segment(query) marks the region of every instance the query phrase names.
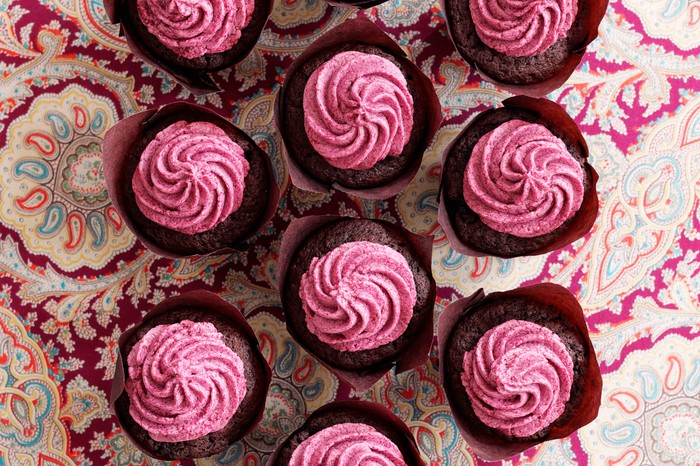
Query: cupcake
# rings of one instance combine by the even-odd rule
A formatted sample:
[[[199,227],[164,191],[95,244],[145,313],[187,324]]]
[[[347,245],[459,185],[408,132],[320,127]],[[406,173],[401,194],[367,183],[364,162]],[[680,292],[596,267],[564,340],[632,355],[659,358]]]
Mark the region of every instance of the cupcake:
[[[581,307],[571,293],[559,285],[541,284],[486,296],[481,292],[469,298],[459,300],[446,308],[438,323],[438,340],[442,383],[451,409],[460,431],[477,455],[488,460],[504,459],[544,441],[565,437],[596,418],[601,398],[602,380]]]
[[[346,21],[320,38],[305,50],[290,67],[275,104],[276,123],[284,142],[292,181],[297,187],[314,192],[328,192],[333,188],[367,198],[382,199],[395,195],[409,183],[419,168],[423,154],[441,121],[440,103],[430,81],[405,55],[399,46],[367,19],[359,18]]]
[[[229,67],[245,58],[256,44],[271,11],[273,2],[269,0],[105,0],[105,8],[112,23],[120,23],[130,49],[139,56],[172,76],[198,94],[220,91],[208,74]]]
[[[359,391],[365,391],[395,364],[398,372],[418,366],[426,360],[432,343],[432,320],[435,297],[435,284],[430,271],[430,263],[432,239],[414,235],[385,221],[324,216],[302,218],[291,223],[285,235],[280,254],[280,289],[287,328],[292,337],[312,355]]]
[[[115,206],[133,232],[137,234],[144,244],[159,254],[174,257],[217,252],[238,247],[255,233],[275,212],[279,196],[269,157],[245,133],[211,111],[194,105],[181,103],[168,105],[160,109],[140,113],[121,121],[106,134],[103,146],[104,160],[103,165],[108,191]]]
[[[439,219],[453,249],[460,253],[472,255],[491,255],[505,258],[543,254],[563,247],[580,238],[590,231],[597,216],[598,205],[596,188],[597,174],[587,162],[588,147],[576,124],[561,107],[551,101],[526,97],[516,97],[504,100],[503,107],[482,112],[460,133],[443,154],[440,194]]]
[[[533,2],[510,0],[495,2],[488,0],[472,0],[466,1],[442,0],[449,32],[457,50],[468,63],[477,68],[486,79],[511,92],[540,97],[560,87],[573,72],[580,62],[587,46],[597,37],[599,25],[605,13],[608,0],[537,0]]]
[[[271,466],[339,466],[343,465],[364,466],[382,465],[389,466],[424,466],[415,440],[405,424],[384,406],[372,402],[354,401],[332,402],[315,411],[300,428],[291,434],[278,448],[268,463]]]
[[[164,460],[199,458],[221,453],[255,427],[262,415],[271,375],[270,370],[258,347],[255,335],[239,311],[212,293],[196,291],[165,300],[148,313],[142,322],[122,335],[119,341],[119,355],[110,405],[122,428],[135,445],[151,457]]]

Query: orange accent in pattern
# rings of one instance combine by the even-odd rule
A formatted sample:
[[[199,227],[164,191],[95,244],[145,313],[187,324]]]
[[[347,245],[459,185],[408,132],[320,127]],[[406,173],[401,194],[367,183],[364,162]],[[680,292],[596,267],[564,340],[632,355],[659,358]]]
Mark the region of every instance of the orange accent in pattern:
[[[56,150],[56,146],[52,138],[46,135],[38,133],[30,133],[25,139],[24,144],[34,146],[43,156],[50,157],[55,155]],[[41,141],[45,142],[50,147],[49,151],[43,148]]]
[[[681,362],[677,356],[673,355],[668,357],[668,359],[670,366],[665,376],[664,380],[664,384],[666,389],[671,392],[675,391],[679,386],[682,380],[683,374],[682,366]]]
[[[608,397],[609,401],[614,403],[620,407],[625,413],[631,414],[638,410],[640,406],[638,399],[630,392],[621,390],[621,391],[616,392]],[[635,407],[631,409],[627,409],[627,405],[623,399],[628,401],[632,401]]]

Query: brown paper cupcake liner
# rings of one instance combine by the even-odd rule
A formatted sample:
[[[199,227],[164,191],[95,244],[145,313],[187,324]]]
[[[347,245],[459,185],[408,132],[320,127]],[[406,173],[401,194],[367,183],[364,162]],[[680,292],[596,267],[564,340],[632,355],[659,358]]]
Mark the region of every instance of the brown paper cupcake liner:
[[[533,97],[542,97],[559,88],[568,80],[580,63],[588,45],[598,37],[598,29],[608,5],[608,0],[590,0],[588,13],[585,15],[584,24],[587,33],[581,43],[576,46],[569,57],[562,63],[558,72],[541,82],[526,84],[517,84],[502,82],[490,76],[479,68],[475,62],[458,52],[467,63],[478,71],[483,80],[495,85],[501,89],[511,93]],[[447,29],[454,45],[455,43],[453,25],[448,12],[448,6],[449,0],[440,0],[441,9],[445,13]]]
[[[134,55],[138,57],[150,65],[160,70],[185,87],[195,95],[204,95],[219,92],[222,90],[212,78],[210,72],[187,70],[172,64],[160,61],[156,58],[150,55],[147,50],[141,47],[139,43],[130,36],[121,24],[121,20],[118,12],[126,8],[125,0],[104,0],[104,9],[109,19],[112,24],[120,24],[120,29],[119,33],[126,40],[127,45]],[[253,42],[249,48],[232,61],[228,67],[232,66],[246,58],[255,46]],[[255,0],[258,1],[266,1],[268,4],[266,11],[266,15],[269,19],[274,4],[274,0]],[[262,27],[264,30],[265,23]]]
[[[266,361],[260,352],[257,338],[253,330],[239,310],[215,294],[207,291],[195,290],[178,296],[167,298],[149,311],[143,318],[140,323],[122,333],[118,340],[118,351],[115,372],[109,400],[110,413],[116,417],[121,425],[122,419],[120,414],[115,408],[116,401],[122,396],[127,396],[125,392],[127,354],[124,351],[126,344],[135,333],[142,327],[144,323],[163,314],[185,307],[205,308],[207,312],[221,316],[231,321],[247,335],[252,342],[256,342],[256,347],[262,361]],[[127,429],[123,429],[124,435],[140,450],[155,459],[164,460],[170,459],[160,456],[156,453],[133,437]],[[264,364],[263,369],[265,376],[264,389],[268,391],[271,380],[271,370],[268,364]],[[260,409],[260,411],[243,436],[247,434],[254,429],[263,417],[264,409]]]
[[[522,256],[533,256],[548,253],[564,247],[585,236],[592,228],[597,218],[599,205],[596,186],[599,177],[593,167],[586,162],[584,168],[591,175],[592,187],[586,193],[572,223],[553,242]],[[525,96],[515,96],[502,101],[504,108],[518,108],[528,110],[536,113],[556,126],[581,148],[583,156],[587,161],[589,154],[588,146],[576,123],[561,106],[547,99],[541,98],[537,99]],[[438,221],[445,233],[451,247],[457,252],[470,256],[481,257],[487,254],[476,249],[462,240],[455,229],[450,219],[443,191],[444,183],[444,178],[440,184],[438,196],[439,205],[438,212]],[[494,111],[490,109],[476,116],[443,151],[440,165],[444,167],[446,161],[454,146],[482,116]],[[508,256],[497,256],[506,258]]]
[[[420,366],[427,360],[433,341],[433,330],[432,325],[425,325],[415,339],[415,343],[408,348],[404,353],[399,355],[395,362],[369,368],[363,371],[352,371],[334,367],[331,363],[315,358],[330,371],[349,384],[358,392],[363,392],[369,389],[393,367],[400,373]],[[287,270],[294,253],[306,238],[312,233],[325,225],[347,217],[332,215],[303,217],[292,221],[285,232],[280,250],[278,270],[278,278],[280,293],[284,289]],[[433,236],[423,236],[403,230],[415,251],[417,259],[427,271],[431,271]],[[429,322],[433,322],[434,299],[436,294],[436,282],[430,273],[430,300],[432,304],[427,318]],[[293,339],[310,354],[315,356],[313,350],[305,345],[290,327],[287,327]]]
[[[420,168],[423,156],[417,157],[407,170],[397,178],[382,186],[364,189],[349,188],[336,183],[326,184],[310,176],[295,160],[289,153],[293,148],[288,144],[285,133],[287,127],[284,111],[286,96],[286,85],[289,79],[302,64],[314,56],[317,52],[343,44],[354,43],[377,46],[388,50],[405,60],[406,55],[399,45],[367,18],[355,18],[347,20],[322,36],[309,46],[305,50],[291,65],[287,71],[286,78],[275,101],[274,114],[276,125],[280,132],[285,145],[285,157],[292,182],[296,187],[312,192],[328,194],[333,189],[367,199],[385,199],[395,196],[410,183]],[[414,63],[407,60],[406,64],[418,87],[418,91],[428,96],[430,122],[424,139],[423,152],[427,149],[442,121],[442,112],[439,100],[431,82]]]
[[[335,401],[325,405],[312,413],[301,427],[288,436],[291,437],[302,431],[307,430],[309,424],[317,418],[324,415],[333,413],[340,410],[345,411],[351,410],[360,412],[376,419],[380,422],[392,428],[406,439],[410,449],[409,465],[412,461],[417,466],[426,466],[422,458],[416,440],[405,423],[385,406],[374,402],[354,400],[348,400],[346,401]],[[284,445],[284,441],[275,451],[267,462],[268,466],[284,466],[277,464],[280,451]]]
[[[280,194],[278,185],[274,178],[274,172],[270,157],[262,151],[246,133],[213,111],[197,105],[184,102],[176,102],[156,109],[146,110],[123,119],[107,131],[102,144],[103,160],[103,169],[106,187],[113,205],[133,234],[149,249],[159,255],[171,258],[188,257],[189,255],[178,254],[164,249],[143,235],[138,229],[132,220],[126,207],[122,192],[124,184],[130,181],[124,179],[124,168],[131,146],[143,136],[144,129],[151,121],[155,121],[172,114],[194,112],[214,117],[239,135],[249,140],[254,148],[264,154],[265,167],[272,179],[269,198],[258,229],[272,218],[277,210]],[[227,254],[238,251],[237,247],[246,241],[246,237],[239,242],[228,247],[209,252],[205,255]]]
[[[588,374],[579,406],[569,421],[562,426],[554,426],[544,439],[537,441],[509,441],[489,436],[486,441],[483,436],[476,435],[477,429],[467,421],[463,414],[456,410],[452,410],[453,417],[462,436],[477,455],[486,460],[493,461],[506,459],[546,441],[567,437],[596,418],[600,407],[602,390],[602,379],[599,366],[580,304],[568,290],[559,285],[548,283],[544,283],[503,292],[497,292],[485,295],[482,289],[468,297],[457,300],[446,307],[438,320],[438,331],[437,336],[440,361],[440,374],[443,387],[446,380],[444,370],[447,348],[447,342],[457,322],[464,316],[475,311],[476,307],[486,299],[492,301],[504,297],[522,297],[536,300],[546,305],[554,306],[560,311],[562,319],[572,323],[584,337],[585,348],[588,353]]]

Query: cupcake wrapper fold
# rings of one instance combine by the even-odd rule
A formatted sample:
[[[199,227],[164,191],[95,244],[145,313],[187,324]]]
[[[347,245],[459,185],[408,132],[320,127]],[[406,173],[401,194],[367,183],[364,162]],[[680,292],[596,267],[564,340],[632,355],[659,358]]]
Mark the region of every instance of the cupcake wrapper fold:
[[[216,118],[242,136],[250,140],[252,146],[263,153],[266,168],[273,178],[270,188],[270,193],[263,217],[258,228],[265,224],[273,217],[277,210],[280,194],[278,185],[274,180],[274,172],[270,157],[262,151],[246,133],[213,111],[197,105],[184,102],[175,102],[155,109],[143,111],[123,119],[107,131],[102,144],[103,162],[103,172],[108,193],[113,205],[132,233],[149,249],[159,255],[171,258],[187,257],[189,256],[174,253],[160,247],[141,234],[133,223],[125,206],[125,200],[122,194],[123,185],[131,181],[124,179],[124,168],[131,146],[143,135],[144,129],[150,122],[159,120],[172,114],[193,112],[205,114]],[[242,243],[210,252],[206,255],[226,254],[238,251],[237,247]]]
[[[528,84],[517,84],[501,82],[490,76],[480,69],[477,64],[460,53],[460,55],[468,64],[476,69],[483,80],[493,84],[499,88],[510,93],[534,97],[542,97],[559,88],[568,80],[580,63],[588,45],[598,37],[598,28],[608,6],[608,0],[589,0],[589,8],[584,20],[584,27],[587,33],[581,42],[564,62],[558,72],[544,81]],[[447,29],[454,45],[455,42],[453,32],[454,27],[448,13],[449,0],[440,0],[441,9],[445,13]]]
[[[588,375],[579,407],[567,423],[553,428],[547,437],[539,441],[512,441],[481,435],[458,411],[452,410],[452,414],[461,434],[475,453],[481,458],[490,461],[504,460],[543,442],[566,437],[591,422],[597,417],[601,401],[602,387],[602,379],[594,348],[590,339],[582,308],[574,296],[561,286],[549,282],[502,292],[494,292],[486,296],[482,289],[468,297],[457,300],[446,307],[438,320],[438,331],[437,336],[440,361],[440,375],[443,386],[446,380],[443,361],[446,361],[447,342],[456,324],[461,317],[469,313],[485,299],[494,300],[504,297],[522,297],[535,299],[545,304],[554,306],[561,311],[562,319],[572,323],[584,337],[585,350],[588,354]]]
[[[244,332],[260,351],[258,341],[253,330],[246,320],[241,311],[215,294],[207,291],[195,290],[178,296],[167,298],[149,311],[138,324],[122,333],[118,340],[118,351],[115,372],[110,394],[109,405],[111,414],[116,416],[121,425],[122,420],[115,408],[116,401],[122,396],[126,396],[125,390],[127,353],[125,354],[125,346],[135,332],[147,321],[160,315],[183,307],[204,308],[208,312],[218,315],[231,321]],[[140,450],[153,458],[161,460],[170,459],[162,457],[132,437],[128,430],[123,429],[124,435]],[[264,364],[265,381],[264,386],[267,393],[272,377],[271,370],[268,364]],[[245,435],[252,431],[262,418],[265,410],[261,409]],[[265,359],[261,353],[261,359]]]
[[[408,441],[410,448],[411,458],[408,458],[408,464],[414,464],[417,466],[426,466],[422,458],[415,439],[408,427],[405,423],[385,406],[376,402],[353,400],[346,401],[335,401],[323,406],[312,413],[301,427],[289,435],[290,437],[301,431],[305,430],[310,423],[317,417],[340,410],[347,411],[347,410],[358,411],[370,416],[391,427],[397,432],[401,433]],[[281,444],[271,456],[267,464],[271,466],[277,466],[278,457],[281,449]]]
[[[307,191],[328,194],[333,189],[366,199],[385,199],[395,196],[409,184],[420,168],[423,156],[418,157],[401,176],[382,186],[364,189],[348,188],[337,183],[327,184],[310,177],[289,153],[290,147],[285,140],[286,122],[283,110],[286,97],[287,78],[295,73],[298,67],[321,50],[344,44],[353,43],[378,46],[391,51],[399,57],[406,59],[406,54],[397,43],[372,22],[365,18],[349,19],[323,35],[308,47],[304,51],[290,66],[286,74],[285,82],[280,89],[274,105],[274,117],[285,144],[285,157],[293,185]],[[413,62],[408,59],[406,64],[418,88],[418,92],[428,97],[429,126],[426,130],[423,151],[427,149],[442,121],[442,112],[439,100],[431,82]]]
[[[395,362],[376,367],[363,371],[352,371],[338,368],[327,362],[317,358],[317,360],[338,377],[349,384],[358,392],[363,392],[369,389],[394,366],[397,374],[420,366],[427,360],[433,341],[433,327],[426,325],[415,338],[415,342],[402,354],[400,354]],[[332,215],[303,217],[292,221],[285,232],[280,250],[278,270],[278,278],[280,292],[284,291],[286,273],[295,251],[310,234],[328,224],[347,217]],[[423,236],[404,230],[405,234],[416,252],[416,258],[427,271],[431,271],[433,236]],[[433,322],[433,312],[436,293],[436,283],[430,273],[430,293],[428,300],[432,303],[428,318],[429,322]],[[309,348],[302,342],[291,328],[287,327],[293,339],[310,354],[315,356],[313,350]]]
[[[533,256],[548,253],[566,246],[586,235],[592,228],[597,218],[599,205],[596,186],[599,176],[592,166],[586,162],[584,168],[591,175],[592,187],[586,192],[581,205],[569,227],[553,242],[522,256]],[[502,101],[504,108],[519,108],[535,112],[558,128],[579,145],[585,159],[588,159],[589,152],[587,144],[575,121],[571,118],[561,106],[549,100],[542,98],[537,99],[525,96],[515,96]],[[438,222],[442,227],[450,245],[456,252],[475,257],[482,257],[487,255],[464,243],[453,226],[447,208],[444,193],[444,181],[441,180],[438,196]],[[440,165],[444,167],[447,158],[454,146],[469,129],[472,124],[482,116],[495,110],[489,109],[476,116],[443,151]],[[509,256],[498,256],[505,258]]]
[[[127,32],[125,28],[120,24],[120,28],[119,34],[124,37],[127,45],[134,55],[171,77],[190,91],[196,96],[220,92],[222,90],[211,77],[209,72],[203,71],[193,71],[183,70],[178,67],[156,62]],[[109,19],[112,24],[119,24],[120,20],[118,12],[126,7],[125,0],[104,0],[104,9]],[[274,3],[272,0],[259,0],[268,2],[268,7],[266,12],[267,18],[271,14]],[[252,44],[249,50],[244,54],[240,58],[237,62],[241,61],[250,53],[256,44]],[[231,66],[236,65],[233,62]]]

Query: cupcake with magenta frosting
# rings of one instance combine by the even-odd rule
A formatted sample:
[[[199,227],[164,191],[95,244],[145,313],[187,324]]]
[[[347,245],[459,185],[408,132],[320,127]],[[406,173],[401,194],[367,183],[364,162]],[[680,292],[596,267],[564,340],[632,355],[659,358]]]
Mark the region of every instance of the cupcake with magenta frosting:
[[[410,234],[401,228],[384,221],[327,216],[317,216],[295,220],[286,231],[280,253],[280,291],[288,330],[298,343],[330,369],[359,391],[365,391],[395,364],[398,372],[420,365],[426,359],[432,342],[432,319],[435,295],[435,284],[430,271],[431,238]]]
[[[588,152],[586,143],[576,124],[560,106],[545,99],[517,97],[504,100],[503,107],[482,112],[461,132],[444,152],[438,217],[453,249],[464,254],[509,257],[543,254],[567,245],[588,233],[596,219],[598,207],[596,187],[598,175],[587,162]]]
[[[113,23],[120,23],[130,49],[137,55],[174,77],[198,95],[220,90],[208,74],[231,66],[245,58],[255,45],[271,11],[272,2],[268,0],[105,0],[105,9]]]
[[[300,188],[316,192],[328,192],[332,188],[369,198],[385,198],[393,196],[407,185],[420,167],[423,153],[429,144],[441,120],[440,104],[430,81],[405,55],[399,46],[367,19],[357,18],[345,22],[321,37],[304,51],[290,67],[276,101],[276,123],[284,141],[289,168],[293,183]]]
[[[163,255],[174,257],[236,249],[249,238],[275,213],[279,195],[269,157],[242,131],[212,112],[190,104],[171,104],[160,109],[143,112],[123,120],[108,131],[103,144],[104,161],[103,165],[108,191],[115,206],[133,232],[150,248]]]
[[[560,87],[568,78],[579,64],[587,46],[597,37],[599,25],[607,7],[608,0],[537,0],[530,2],[515,0],[492,1],[488,0],[470,0],[466,1],[442,0],[449,32],[457,50],[464,59],[479,70],[484,78],[514,93],[540,97]]]
[[[205,457],[222,452],[249,432],[261,418],[270,379],[270,370],[260,351],[254,334],[239,311],[212,293],[197,291],[166,300],[147,314],[143,322],[123,334],[119,341],[119,357],[111,401],[111,406],[127,436],[143,451],[154,458],[168,460]]]
[[[384,406],[376,403],[360,401],[332,402],[315,411],[300,428],[291,434],[277,449],[268,463],[271,466],[342,466],[346,465],[361,466],[425,466],[415,440],[405,424]]]
[[[600,402],[602,381],[581,308],[573,295],[559,285],[541,284],[514,290],[486,295],[482,292],[457,301],[446,308],[438,323],[438,338],[442,382],[454,417],[462,434],[478,456],[488,460],[502,460],[544,441],[564,437],[596,418]]]

